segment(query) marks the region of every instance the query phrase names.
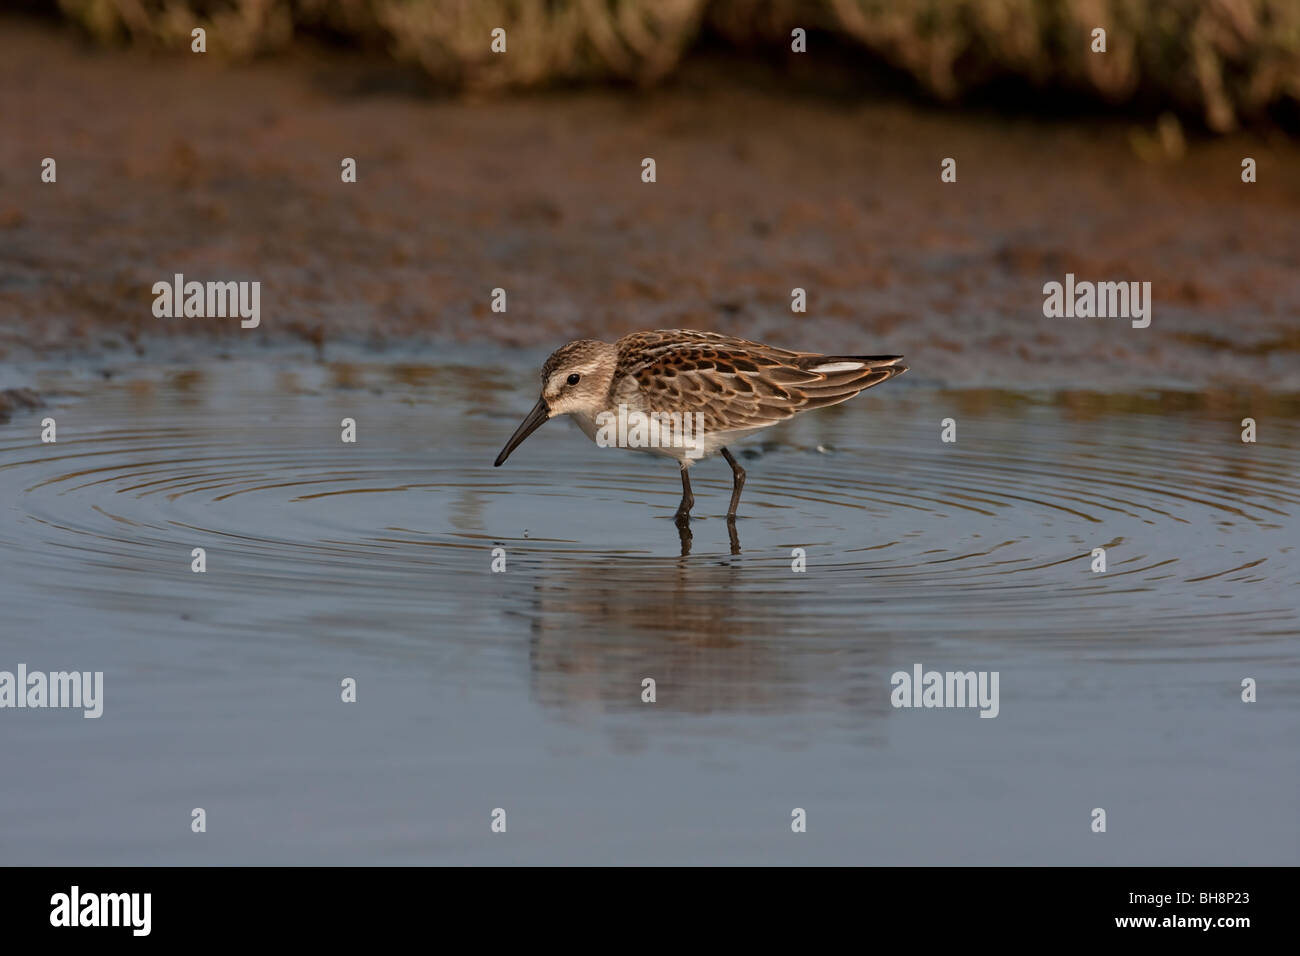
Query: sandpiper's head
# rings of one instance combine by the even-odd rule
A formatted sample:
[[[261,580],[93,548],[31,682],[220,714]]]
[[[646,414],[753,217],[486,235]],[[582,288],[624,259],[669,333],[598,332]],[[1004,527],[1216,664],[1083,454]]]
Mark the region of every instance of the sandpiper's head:
[[[604,409],[610,386],[616,368],[617,350],[614,345],[594,340],[576,340],[555,351],[546,361],[542,370],[542,400],[547,403],[551,416],[587,412],[593,415]]]
[[[500,466],[520,443],[548,419],[562,414],[578,414],[593,418],[605,408],[610,386],[617,366],[617,347],[611,344],[594,340],[584,339],[571,342],[552,353],[543,366],[541,396],[537,404],[512,435],[495,461],[495,466]]]

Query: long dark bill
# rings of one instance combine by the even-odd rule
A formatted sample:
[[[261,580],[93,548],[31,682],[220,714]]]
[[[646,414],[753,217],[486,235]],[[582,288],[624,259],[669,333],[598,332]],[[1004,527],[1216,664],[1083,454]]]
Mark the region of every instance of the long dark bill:
[[[494,462],[494,466],[498,467],[504,463],[509,455],[534,431],[549,419],[549,409],[544,399],[540,399],[512,435]]]

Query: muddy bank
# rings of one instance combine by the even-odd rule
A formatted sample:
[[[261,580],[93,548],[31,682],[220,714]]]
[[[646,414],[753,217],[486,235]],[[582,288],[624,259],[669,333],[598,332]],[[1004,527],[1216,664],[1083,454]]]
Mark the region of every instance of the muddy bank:
[[[18,388],[7,388],[0,390],[0,423],[8,422],[15,412],[28,411],[42,407],[43,401],[37,393],[30,388],[20,387]]]
[[[274,62],[224,66],[214,59],[94,51],[49,27],[0,21],[0,107],[11,133],[0,142],[0,359],[13,362],[44,354],[165,356],[177,341],[213,350],[292,341],[402,348],[445,342],[487,342],[544,349],[566,339],[672,325],[711,329],[812,349],[906,353],[917,376],[950,385],[1237,387],[1300,388],[1300,147],[1245,137],[1189,141],[1094,118],[1049,122],[927,111],[886,98],[846,101],[791,92],[798,85],[726,59],[688,61],[671,83],[651,91],[579,91],[480,102],[429,98],[369,59],[304,53]],[[1070,272],[1082,279],[1150,281],[1154,300],[1150,328],[1136,329],[1123,319],[1045,319],[1042,286]],[[189,279],[261,282],[261,325],[241,331],[238,319],[155,318],[151,288],[178,273]],[[1241,157],[1257,159],[1259,182],[1241,183]],[[943,157],[957,158],[958,182],[939,182]],[[357,158],[358,182],[340,182],[342,158]],[[42,158],[57,159],[57,183],[40,182]],[[794,287],[807,289],[807,314],[790,312]],[[641,159],[656,158],[657,183],[641,182]],[[494,288],[507,290],[507,313],[490,311]]]

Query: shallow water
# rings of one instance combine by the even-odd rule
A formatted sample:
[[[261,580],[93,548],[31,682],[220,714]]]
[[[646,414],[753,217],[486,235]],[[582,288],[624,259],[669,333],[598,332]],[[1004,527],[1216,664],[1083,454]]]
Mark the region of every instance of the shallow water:
[[[0,858],[15,863],[825,862],[830,863],[1300,863],[1298,531],[1300,416],[1292,399],[942,391],[910,376],[769,432],[740,459],[749,472],[734,546],[724,520],[730,473],[720,460],[696,466],[693,537],[683,542],[670,518],[681,492],[674,465],[661,459],[596,448],[567,423],[548,423],[497,470],[491,460],[535,398],[533,371],[497,355],[485,371],[455,355],[434,361],[305,363],[273,356],[95,378],[50,368],[37,377],[51,407],[0,427],[0,669],[104,671],[104,717],[57,710],[0,710]],[[891,707],[891,674],[923,668],[1000,673],[999,713]],[[1255,413],[1260,443],[1240,442],[1240,418]],[[58,443],[39,442],[39,420],[57,419]],[[341,418],[357,419],[358,443],[340,442]],[[790,834],[793,807],[808,811],[808,833]],[[190,833],[191,808],[207,810],[207,834]],[[358,703],[340,703],[342,678],[356,678]],[[1258,703],[1240,702],[1244,677],[1259,681]],[[1092,808],[1107,809],[1107,833],[1090,833]],[[488,831],[495,807],[508,812],[506,835]],[[192,548],[207,549],[207,573],[191,573]],[[940,420],[956,419],[957,443],[940,442]],[[506,574],[491,573],[493,547],[505,548]],[[1107,572],[1091,572],[1094,547],[1106,548]],[[641,702],[643,678],[656,679],[657,702]]]

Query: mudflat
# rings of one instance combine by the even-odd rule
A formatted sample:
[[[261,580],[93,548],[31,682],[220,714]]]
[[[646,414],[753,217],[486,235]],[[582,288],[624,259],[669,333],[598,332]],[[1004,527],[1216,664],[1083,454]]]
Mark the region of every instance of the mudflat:
[[[462,341],[545,348],[579,336],[610,338],[635,328],[684,327],[716,330],[808,349],[904,352],[918,375],[945,385],[1243,387],[1300,389],[1300,147],[1280,137],[1179,138],[1173,147],[1153,149],[1151,130],[1121,119],[973,115],[907,103],[885,94],[811,95],[802,82],[718,55],[694,57],[669,84],[647,91],[600,89],[490,99],[438,98],[393,65],[345,54],[300,51],[273,61],[231,66],[198,55],[96,50],[49,25],[0,20],[0,104],[8,129],[0,150],[0,357],[99,349],[164,353],[167,338],[237,343],[288,341],[394,346]],[[259,281],[264,319],[255,331],[221,319],[154,316],[152,287],[180,273],[197,281]],[[1150,323],[1044,316],[1044,287],[1069,275],[1083,282],[1151,282]],[[41,160],[57,161],[57,183],[41,182]],[[1244,157],[1257,160],[1257,183],[1240,180]],[[944,158],[956,160],[956,183],[939,181]],[[645,157],[656,159],[656,183],[640,180]],[[806,290],[807,312],[791,312],[795,288]],[[492,312],[493,289],[506,290],[507,311]],[[347,158],[356,160],[356,183],[342,181]]]

